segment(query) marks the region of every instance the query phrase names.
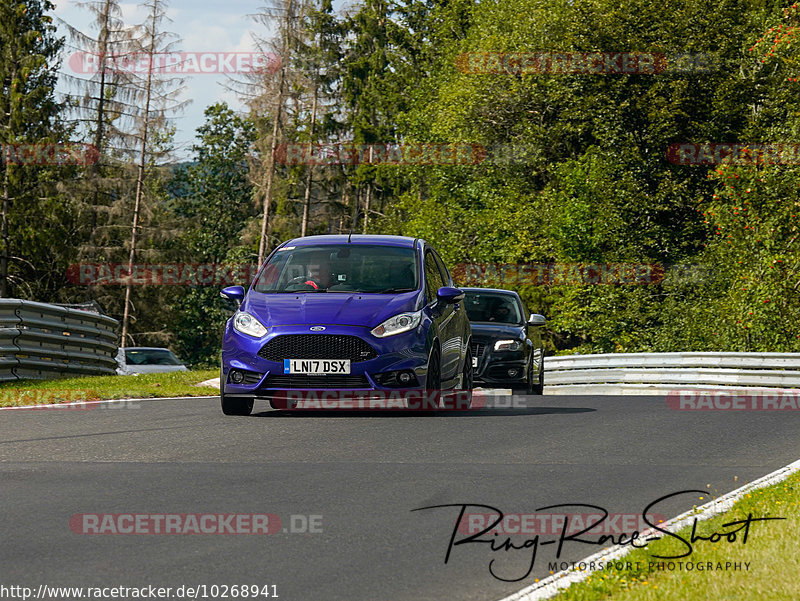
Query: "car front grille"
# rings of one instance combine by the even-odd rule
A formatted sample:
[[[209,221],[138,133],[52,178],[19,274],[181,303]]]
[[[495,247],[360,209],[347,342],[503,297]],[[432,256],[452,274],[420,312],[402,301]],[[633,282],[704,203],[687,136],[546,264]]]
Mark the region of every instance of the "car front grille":
[[[294,374],[290,375],[279,375],[269,376],[263,383],[261,388],[306,389],[338,389],[361,388],[370,388],[370,385],[365,375],[315,375]]]
[[[359,362],[375,358],[378,354],[369,344],[357,336],[328,334],[304,334],[290,335],[286,334],[275,337],[265,344],[258,353],[260,357],[272,361],[281,362],[285,359],[348,359],[352,362]]]
[[[472,356],[479,358],[483,355],[486,346],[485,343],[477,342],[471,342],[471,348]]]

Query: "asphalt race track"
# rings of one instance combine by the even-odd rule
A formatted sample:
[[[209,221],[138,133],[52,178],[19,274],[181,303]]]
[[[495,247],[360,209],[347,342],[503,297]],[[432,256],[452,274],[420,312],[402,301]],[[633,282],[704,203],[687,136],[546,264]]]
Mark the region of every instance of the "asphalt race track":
[[[507,512],[530,513],[546,505],[576,503],[597,505],[613,513],[639,513],[655,499],[685,489],[708,489],[718,496],[798,459],[800,415],[795,411],[688,412],[669,409],[663,397],[525,397],[518,407],[427,414],[403,412],[278,412],[259,402],[251,417],[224,417],[217,399],[143,401],[130,406],[84,410],[0,411],[0,579],[5,584],[79,586],[274,585],[282,601],[335,600],[497,600],[548,574],[556,545],[540,547],[532,573],[520,582],[502,582],[488,573],[491,559],[498,574],[512,579],[526,573],[530,551],[491,551],[488,544],[465,544],[453,548],[448,564],[443,563],[459,507],[411,511],[429,505],[487,504]],[[84,534],[71,530],[70,517],[83,514],[277,514],[282,525],[276,534]],[[654,510],[670,517],[703,502],[695,494],[672,498]],[[601,548],[567,540],[560,560],[577,560]],[[758,536],[760,524],[755,524],[750,536]]]

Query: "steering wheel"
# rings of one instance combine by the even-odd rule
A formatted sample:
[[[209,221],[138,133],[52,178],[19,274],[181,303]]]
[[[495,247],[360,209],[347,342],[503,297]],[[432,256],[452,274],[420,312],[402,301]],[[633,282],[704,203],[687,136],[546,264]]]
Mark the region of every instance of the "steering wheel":
[[[312,278],[308,276],[299,276],[294,278],[287,284],[287,288],[292,285],[304,285],[309,286],[315,289],[321,288],[321,284]]]

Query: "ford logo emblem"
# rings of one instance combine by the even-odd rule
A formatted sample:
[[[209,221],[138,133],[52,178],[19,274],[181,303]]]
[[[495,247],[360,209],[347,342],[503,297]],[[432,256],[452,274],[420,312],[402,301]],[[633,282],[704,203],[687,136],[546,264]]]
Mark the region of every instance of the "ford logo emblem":
[[[312,331],[324,331],[326,328],[323,326],[314,326],[309,328]]]

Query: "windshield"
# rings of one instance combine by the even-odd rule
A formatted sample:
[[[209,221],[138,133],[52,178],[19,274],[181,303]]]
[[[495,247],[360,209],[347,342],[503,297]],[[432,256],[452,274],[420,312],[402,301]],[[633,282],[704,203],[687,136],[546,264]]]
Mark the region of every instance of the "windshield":
[[[518,304],[513,296],[505,294],[474,292],[466,291],[465,296],[465,305],[469,321],[511,324],[519,325],[524,322]]]
[[[126,364],[131,365],[182,365],[181,361],[168,349],[133,349],[125,351]]]
[[[411,248],[373,245],[338,244],[334,245],[306,246],[297,247],[287,246],[276,251],[258,275],[253,287],[256,292],[265,293],[333,292],[384,293],[407,292],[417,290],[419,281],[415,249]]]

